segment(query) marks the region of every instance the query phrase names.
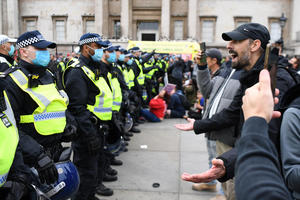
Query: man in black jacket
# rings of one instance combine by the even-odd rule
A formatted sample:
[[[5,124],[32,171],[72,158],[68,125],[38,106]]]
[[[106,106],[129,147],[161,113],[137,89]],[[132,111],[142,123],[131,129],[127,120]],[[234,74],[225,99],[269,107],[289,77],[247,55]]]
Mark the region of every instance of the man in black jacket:
[[[240,80],[241,85],[234,98],[230,106],[217,114],[213,115],[210,119],[198,120],[189,120],[190,124],[177,124],[176,127],[182,130],[194,130],[196,134],[208,132],[214,130],[219,130],[231,126],[236,126],[237,133],[235,137],[239,137],[239,132],[243,123],[243,113],[241,112],[242,98],[246,89],[258,82],[258,74],[263,69],[264,51],[265,50],[270,38],[267,28],[260,24],[254,23],[248,23],[240,26],[231,32],[225,33],[222,34],[222,38],[227,41],[229,41],[227,48],[232,58],[232,67],[238,69],[244,69],[244,72],[241,73]],[[234,199],[234,197],[230,197],[230,199]]]

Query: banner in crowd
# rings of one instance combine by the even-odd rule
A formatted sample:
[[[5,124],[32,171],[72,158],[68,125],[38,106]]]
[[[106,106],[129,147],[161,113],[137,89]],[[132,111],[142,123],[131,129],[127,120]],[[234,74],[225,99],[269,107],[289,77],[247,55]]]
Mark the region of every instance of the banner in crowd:
[[[193,55],[197,53],[200,48],[199,43],[195,42],[179,42],[161,41],[130,41],[128,42],[128,46],[127,48],[129,49],[133,47],[138,46],[141,50],[146,52],[150,52],[155,49],[155,52],[160,53],[177,54],[175,55],[180,54],[184,56],[182,57],[188,56],[190,60],[193,56]]]

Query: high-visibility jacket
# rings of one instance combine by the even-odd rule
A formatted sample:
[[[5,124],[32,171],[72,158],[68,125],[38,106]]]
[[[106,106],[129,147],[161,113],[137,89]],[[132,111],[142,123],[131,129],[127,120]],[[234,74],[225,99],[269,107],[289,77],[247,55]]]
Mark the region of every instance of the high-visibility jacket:
[[[61,67],[59,68],[61,68],[61,72],[65,71],[66,67],[63,61],[62,61],[58,63],[57,68]]]
[[[87,105],[87,109],[91,112],[98,118],[103,121],[108,121],[112,119],[112,115],[113,97],[113,93],[104,78],[100,76],[96,78],[96,76],[94,72],[87,67],[85,66],[81,66],[79,61],[77,58],[69,67],[68,65],[66,71],[70,67],[80,67],[86,75],[99,90],[100,92],[95,97],[95,104],[93,105]]]
[[[131,68],[129,68],[128,73],[129,80],[129,84],[128,88],[130,89],[135,86],[134,79],[135,79],[135,75],[133,69]]]
[[[19,69],[9,74],[12,79],[18,86],[22,90],[27,93],[38,106],[33,112],[32,114],[24,115],[20,115],[20,123],[33,123],[36,130],[39,134],[44,135],[51,135],[61,133],[64,131],[66,124],[66,119],[65,112],[67,108],[68,102],[68,97],[64,91],[58,91],[54,83],[43,85],[39,85],[34,88],[28,88],[28,79],[26,75]]]
[[[140,72],[137,78],[137,80],[140,85],[144,85],[145,77],[144,76],[142,63],[141,65],[140,62],[138,59],[134,59],[134,60],[139,68],[140,70]]]
[[[152,70],[145,74],[145,76],[146,78],[151,80],[155,72],[159,70],[157,69],[152,69]],[[152,67],[153,67],[154,62],[148,63],[148,62],[144,64],[145,68]]]
[[[129,73],[126,67],[126,66],[123,65],[123,67],[119,66],[118,66],[122,73],[124,78],[124,80],[128,88],[129,88]]]
[[[0,112],[0,119],[1,117],[0,124],[0,187],[5,183],[11,166],[13,162],[17,146],[19,139],[17,128],[14,116],[12,109],[5,92],[3,92],[3,96],[4,98],[2,103],[5,103],[6,107],[6,109],[5,110]]]
[[[115,111],[119,111],[121,106],[122,100],[122,92],[119,81],[118,80],[118,73],[114,71],[112,73],[108,73],[107,76],[111,86],[113,94],[113,101],[112,110]],[[116,67],[116,65],[113,65],[113,67]]]

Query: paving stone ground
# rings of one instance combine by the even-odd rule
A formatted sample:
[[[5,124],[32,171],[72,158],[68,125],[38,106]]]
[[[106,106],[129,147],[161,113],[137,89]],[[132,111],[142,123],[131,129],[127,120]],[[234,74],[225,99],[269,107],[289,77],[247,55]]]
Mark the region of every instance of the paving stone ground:
[[[128,147],[128,152],[122,154],[117,158],[122,160],[124,164],[121,166],[114,166],[118,171],[118,181],[104,184],[114,190],[114,195],[110,197],[104,197],[98,196],[103,200],[207,200],[215,196],[217,193],[207,192],[199,192],[191,190],[192,183],[183,181],[179,178],[183,172],[194,173],[202,172],[208,169],[208,159],[204,135],[195,135],[193,131],[185,132],[176,129],[173,124],[180,123],[185,123],[186,121],[182,119],[166,119],[162,122],[158,123],[145,123],[138,126],[143,132],[132,137]],[[158,183],[161,185],[157,188],[151,187],[153,183]]]

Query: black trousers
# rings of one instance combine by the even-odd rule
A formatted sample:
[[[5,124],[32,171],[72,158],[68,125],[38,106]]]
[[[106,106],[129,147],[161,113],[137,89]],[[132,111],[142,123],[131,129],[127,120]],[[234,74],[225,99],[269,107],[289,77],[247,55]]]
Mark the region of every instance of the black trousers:
[[[80,178],[80,184],[79,189],[75,195],[71,200],[86,200],[93,199],[98,183],[98,181],[103,179],[103,174],[105,163],[104,148],[103,150],[104,144],[104,138],[103,134],[99,134],[100,139],[101,143],[101,148],[96,155],[89,155],[88,150],[87,143],[84,142],[84,136],[73,142],[72,144],[73,152],[74,150],[73,162],[77,168]]]

